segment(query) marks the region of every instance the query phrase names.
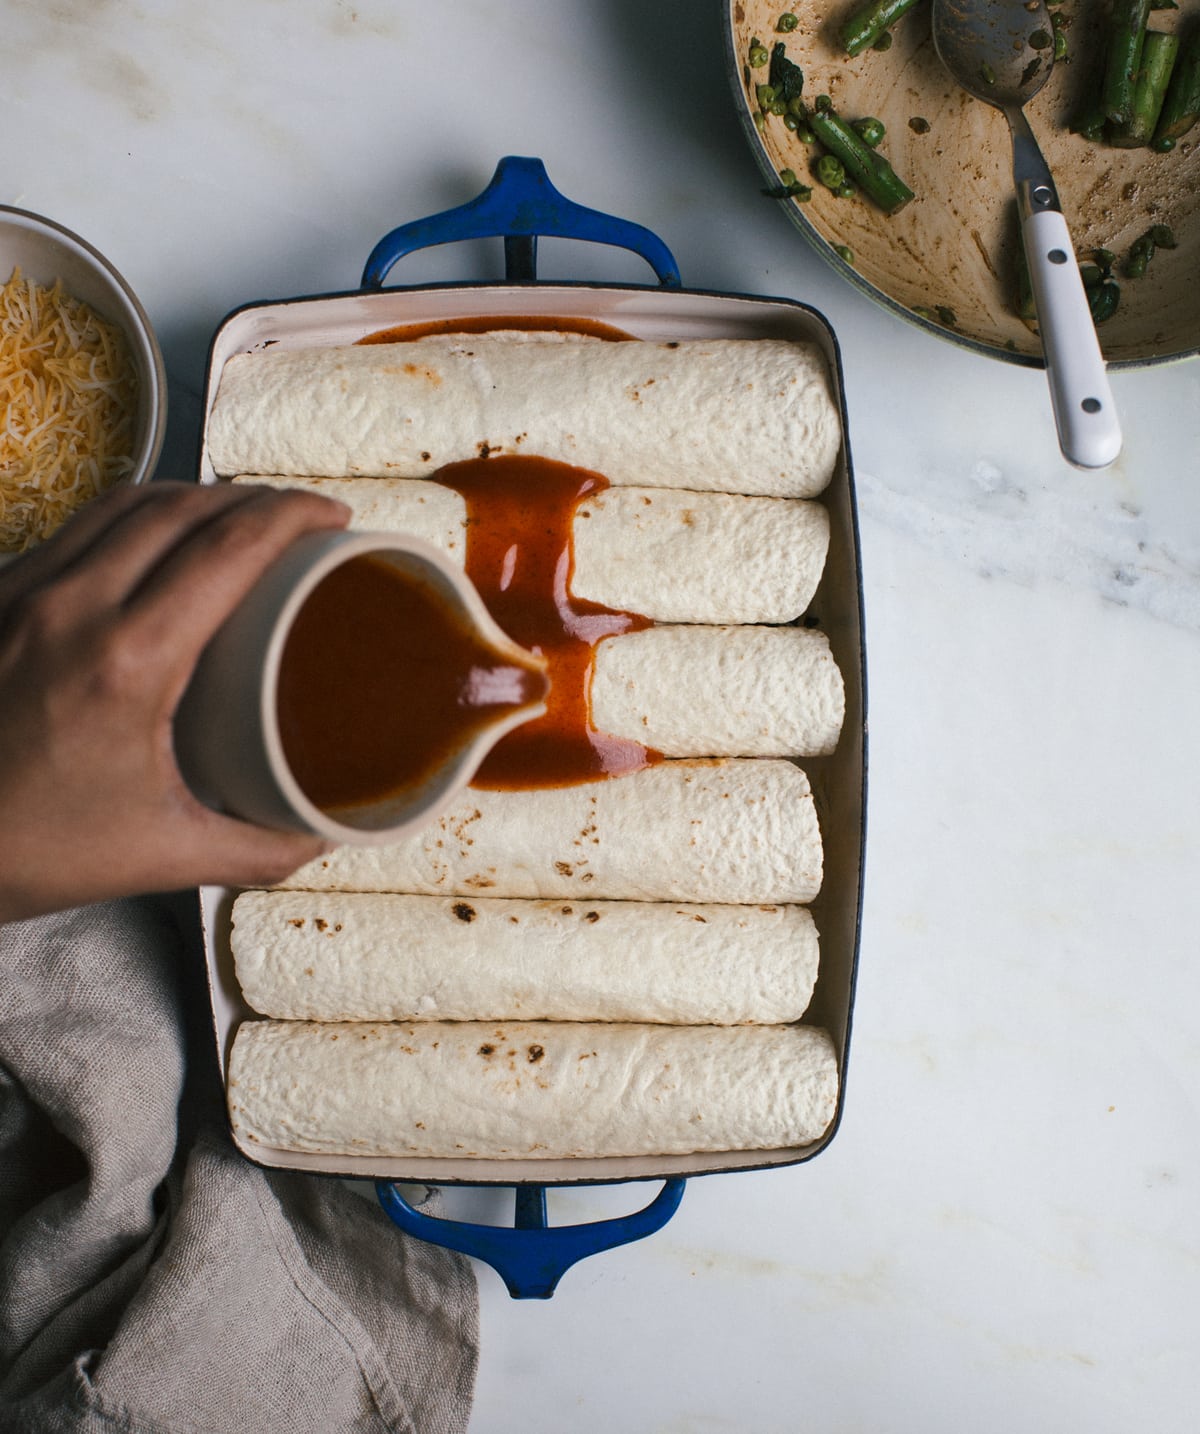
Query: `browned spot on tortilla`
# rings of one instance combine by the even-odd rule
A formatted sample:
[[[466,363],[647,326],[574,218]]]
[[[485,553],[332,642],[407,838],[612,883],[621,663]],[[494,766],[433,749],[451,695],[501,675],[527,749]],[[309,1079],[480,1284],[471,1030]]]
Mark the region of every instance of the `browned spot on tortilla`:
[[[452,908],[453,914],[461,921],[469,923],[475,919],[477,913],[473,907],[464,902],[457,902]]]
[[[593,910],[586,913],[584,919],[590,923],[594,923],[600,920],[600,913]]]
[[[487,1057],[493,1055],[496,1047],[488,1043],[485,1043],[479,1047],[478,1053],[482,1056]]]
[[[543,1059],[545,1053],[543,1046],[536,1044],[531,1044],[528,1048],[528,1062],[535,1063]]]
[[[568,877],[573,875],[574,869],[569,863],[560,860],[555,862],[555,870],[561,875]]]

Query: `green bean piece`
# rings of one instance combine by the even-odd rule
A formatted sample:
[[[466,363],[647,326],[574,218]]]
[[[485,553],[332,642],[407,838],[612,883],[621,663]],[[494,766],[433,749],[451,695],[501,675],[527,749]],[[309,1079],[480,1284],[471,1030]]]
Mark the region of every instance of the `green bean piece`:
[[[948,306],[942,305],[936,305],[935,311],[940,321],[948,327],[955,327],[957,324],[957,317],[955,311]]]
[[[822,185],[836,192],[845,181],[846,177],[845,168],[842,161],[832,153],[825,153],[817,160],[815,168],[816,176]]]
[[[1119,285],[1110,280],[1104,280],[1097,286],[1087,291],[1090,312],[1095,325],[1099,325],[1112,318],[1118,308],[1120,297]]]
[[[814,111],[810,117],[810,124],[818,141],[831,153],[842,161],[847,177],[856,183],[887,215],[895,214],[914,198],[913,192],[895,173],[885,158],[865,144],[860,137],[833,109]]]
[[[853,58],[874,44],[884,32],[888,32],[914,4],[917,0],[867,0],[866,4],[858,6],[843,24],[839,32],[840,39],[847,54]]]
[[[1158,248],[1173,249],[1177,247],[1177,240],[1172,229],[1167,224],[1154,224],[1147,232],[1154,243]]]
[[[760,107],[765,111],[769,111],[772,104],[776,97],[774,87],[769,84],[764,83],[756,86],[756,97]]]
[[[874,117],[865,117],[852,122],[852,126],[866,144],[873,149],[878,147],[886,133],[885,127],[881,121]]]
[[[1124,272],[1127,278],[1138,278],[1143,277],[1151,260],[1154,256],[1157,247],[1148,231],[1133,242],[1126,261]]]
[[[796,132],[796,138],[802,143],[809,146],[815,142],[815,135],[810,126],[806,123],[802,122]]]
[[[853,198],[857,193],[857,188],[853,183],[848,180],[844,180],[842,184],[838,186],[835,192],[838,198]]]
[[[751,41],[748,54],[748,60],[751,68],[760,68],[769,63],[769,53],[765,46],[756,38]]]
[[[1179,39],[1172,33],[1147,30],[1144,39],[1141,62],[1135,84],[1132,115],[1128,124],[1113,126],[1109,136],[1110,143],[1117,148],[1138,148],[1149,144],[1154,135],[1179,49]]]
[[[871,48],[876,51],[885,52],[890,49],[893,43],[893,37],[891,31],[885,31],[872,43]]]
[[[1105,275],[1100,266],[1094,263],[1083,262],[1079,266],[1080,274],[1085,290],[1089,290],[1097,287],[1104,281]]]
[[[1163,153],[1188,133],[1200,115],[1200,25],[1194,25],[1183,39],[1180,52],[1168,87],[1153,138],[1153,147]]]
[[[1092,251],[1093,262],[1099,267],[1102,277],[1106,278],[1110,276],[1113,267],[1116,262],[1116,255],[1110,250],[1103,248],[1097,248]]]
[[[1113,0],[1107,31],[1107,51],[1102,92],[1105,116],[1113,125],[1126,126],[1132,121],[1137,71],[1140,66],[1150,0]]]
[[[853,252],[848,246],[842,245],[836,245],[834,248],[839,257],[847,264],[853,266],[854,262],[854,257]]]
[[[797,29],[799,22],[798,18],[793,12],[784,12],[779,17],[775,27],[778,32],[783,33],[790,33]]]

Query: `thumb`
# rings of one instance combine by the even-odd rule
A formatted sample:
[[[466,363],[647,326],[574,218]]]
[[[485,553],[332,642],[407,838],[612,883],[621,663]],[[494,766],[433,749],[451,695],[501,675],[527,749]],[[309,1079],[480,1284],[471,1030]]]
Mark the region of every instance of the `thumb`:
[[[193,884],[208,884],[234,887],[271,886],[283,881],[299,868],[333,849],[325,838],[312,834],[281,831],[255,825],[202,807],[196,821]]]

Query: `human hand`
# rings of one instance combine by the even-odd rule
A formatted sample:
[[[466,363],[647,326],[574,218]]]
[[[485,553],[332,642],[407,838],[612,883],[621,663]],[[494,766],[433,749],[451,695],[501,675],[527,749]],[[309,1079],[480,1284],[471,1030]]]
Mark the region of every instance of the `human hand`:
[[[43,545],[0,569],[0,923],[104,899],[202,884],[263,885],[277,881],[324,849],[319,837],[258,828],[203,806],[186,788],[175,761],[171,721],[201,651],[269,564],[304,532],[346,526],[347,508],[316,495],[257,487],[155,482],[116,489],[91,503]]]

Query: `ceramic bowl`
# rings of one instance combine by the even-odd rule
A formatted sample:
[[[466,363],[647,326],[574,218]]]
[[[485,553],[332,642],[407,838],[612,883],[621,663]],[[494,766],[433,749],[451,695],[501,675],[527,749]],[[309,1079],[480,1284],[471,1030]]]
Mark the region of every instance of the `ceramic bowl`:
[[[1038,338],[1017,314],[1019,244],[1007,123],[999,111],[965,94],[943,69],[931,41],[928,0],[923,0],[895,25],[891,49],[845,57],[836,34],[856,0],[730,1],[726,14],[727,61],[741,119],[768,188],[786,168],[814,189],[810,201],[762,199],[761,204],[780,204],[801,232],[845,278],[891,311],[927,331],[986,355],[1033,366],[1043,363]],[[1070,61],[1060,63],[1026,112],[1052,171],[1080,260],[1099,247],[1121,256],[1152,223],[1171,226],[1179,247],[1158,251],[1143,278],[1119,280],[1120,308],[1098,330],[1104,356],[1112,367],[1136,367],[1176,360],[1200,352],[1200,286],[1192,280],[1200,257],[1200,126],[1167,155],[1089,143],[1068,129],[1089,79],[1089,58],[1096,54],[1104,0],[1072,0],[1068,33]],[[809,178],[812,152],[775,115],[756,123],[757,89],[767,72],[747,64],[753,37],[770,49],[777,41],[805,74],[804,96],[828,95],[846,120],[874,116],[887,127],[880,149],[917,197],[891,218],[862,196],[839,198]],[[775,27],[785,9],[797,17],[796,29],[782,34]],[[1178,21],[1175,12],[1158,11],[1153,23],[1164,28]],[[1183,0],[1179,16],[1195,8],[1195,0]],[[837,254],[839,246],[851,251],[852,263]]]
[[[6,283],[15,267],[19,267],[23,275],[48,288],[60,279],[66,291],[122,330],[129,344],[138,380],[138,407],[132,455],[133,465],[128,481],[139,483],[152,477],[163,443],[167,412],[166,374],[159,346],[148,316],[132,289],[115,267],[88,242],[50,219],[22,210],[0,205],[0,283]]]

